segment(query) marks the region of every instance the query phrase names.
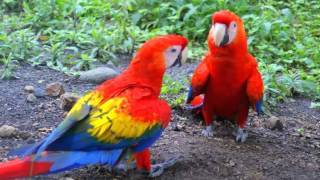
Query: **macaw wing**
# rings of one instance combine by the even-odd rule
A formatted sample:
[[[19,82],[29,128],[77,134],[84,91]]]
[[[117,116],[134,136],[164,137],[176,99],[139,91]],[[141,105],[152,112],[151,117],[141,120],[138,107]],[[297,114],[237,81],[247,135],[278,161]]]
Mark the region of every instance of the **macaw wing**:
[[[195,70],[193,76],[192,75],[191,85],[188,92],[187,97],[187,103],[191,102],[193,99],[195,97],[201,94],[203,94],[210,76],[210,72],[209,72],[205,59],[198,65],[198,66]]]
[[[263,81],[260,72],[259,72],[257,67],[256,66],[253,70],[253,71],[247,82],[247,85],[246,92],[249,99],[250,104],[252,105],[258,114],[262,113],[263,95],[264,88],[263,85]]]
[[[42,152],[53,142],[59,138],[70,129],[78,122],[84,119],[89,114],[91,109],[92,101],[88,102],[88,95],[86,95],[77,102],[73,109],[69,112],[67,116],[58,126],[54,131],[49,134],[49,136],[39,142],[35,144],[27,145],[17,149],[10,152],[10,155],[15,155],[24,156],[29,155],[37,152],[37,156]]]
[[[98,91],[94,91],[81,98],[74,106],[66,118],[49,136],[39,143],[24,150],[23,156],[34,153],[39,154],[44,151],[81,151],[110,150],[126,148],[134,145],[137,151],[151,145],[155,140],[159,138],[163,129],[160,119],[169,118],[170,110],[167,104],[155,98],[141,100],[137,97],[133,100],[124,96],[114,97],[105,101]]]

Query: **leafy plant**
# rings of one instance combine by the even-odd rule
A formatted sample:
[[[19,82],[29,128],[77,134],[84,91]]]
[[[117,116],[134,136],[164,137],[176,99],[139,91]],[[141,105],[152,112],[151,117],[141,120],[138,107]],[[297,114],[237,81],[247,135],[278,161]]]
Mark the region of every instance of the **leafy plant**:
[[[169,76],[165,75],[164,78],[162,88],[161,90],[162,98],[166,99],[169,104],[173,107],[181,106],[181,104],[183,104],[186,98],[185,93],[186,95],[185,90],[186,90],[184,85],[182,85],[186,83],[182,83],[178,81],[174,80]]]
[[[4,58],[0,59],[0,64],[3,64],[3,66],[1,70],[0,71],[0,79],[8,79],[12,78],[13,74],[13,71],[15,67],[15,63],[18,61],[12,59],[12,55],[10,54],[6,57],[2,57]]]
[[[119,62],[117,54],[127,54],[131,56],[141,43],[156,35],[171,33],[177,33],[186,36],[190,41],[190,56],[196,64],[207,51],[207,35],[211,25],[211,17],[212,13],[221,9],[228,9],[241,16],[244,22],[248,38],[249,50],[258,60],[265,84],[265,99],[268,106],[273,106],[279,101],[284,101],[289,96],[301,95],[311,98],[317,103],[320,99],[320,50],[319,46],[320,34],[320,18],[319,13],[320,5],[317,0],[304,1],[300,0],[286,1],[267,0],[263,1],[243,0],[236,1],[226,0],[209,1],[203,0],[181,0],[173,1],[165,0],[161,1],[151,0],[144,1],[132,0],[112,0],[108,1],[96,0],[50,0],[46,1],[40,0],[4,0],[0,5],[0,59],[7,59],[2,61],[2,69],[7,69],[6,73],[11,72],[14,68],[8,68],[13,59],[19,62],[24,61],[35,65],[43,63],[52,68],[68,73],[72,73],[91,68],[96,63]],[[174,94],[178,91],[182,95],[184,90],[177,85],[164,87],[163,93]],[[183,98],[176,97],[177,101],[182,101]]]

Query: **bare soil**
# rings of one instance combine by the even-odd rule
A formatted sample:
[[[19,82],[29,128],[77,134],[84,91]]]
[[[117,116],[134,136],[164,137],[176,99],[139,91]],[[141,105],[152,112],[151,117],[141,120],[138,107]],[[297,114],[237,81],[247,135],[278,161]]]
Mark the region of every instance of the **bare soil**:
[[[232,134],[233,124],[228,121],[215,122],[216,127],[214,137],[208,138],[201,136],[201,131],[204,127],[201,119],[182,109],[175,109],[171,123],[160,140],[152,148],[154,162],[160,162],[171,157],[182,155],[182,159],[176,164],[165,171],[162,176],[154,179],[288,179],[320,179],[320,112],[309,108],[310,100],[302,98],[296,98],[287,102],[280,104],[271,113],[283,123],[284,127],[283,131],[271,130],[266,126],[270,118],[266,116],[256,117],[254,113],[250,113],[248,128],[249,136],[246,142],[241,144],[235,142]],[[34,67],[23,63],[14,71],[18,79],[10,80],[0,80],[0,126],[5,124],[17,127],[20,133],[6,138],[0,138],[0,161],[7,160],[6,153],[22,144],[35,142],[47,134],[62,121],[64,111],[59,108],[57,98],[47,97],[39,97],[34,103],[26,102],[27,93],[22,89],[27,85],[44,88],[46,84],[57,81],[62,82],[67,92],[82,94],[96,86],[95,84],[86,83],[43,66]],[[143,179],[148,177],[144,174],[133,170],[126,172],[109,172],[107,167],[101,166],[93,166],[53,175],[41,176],[34,179],[60,179],[68,177],[75,179]],[[190,64],[184,67],[173,69],[168,73],[178,79],[184,76],[196,66]]]

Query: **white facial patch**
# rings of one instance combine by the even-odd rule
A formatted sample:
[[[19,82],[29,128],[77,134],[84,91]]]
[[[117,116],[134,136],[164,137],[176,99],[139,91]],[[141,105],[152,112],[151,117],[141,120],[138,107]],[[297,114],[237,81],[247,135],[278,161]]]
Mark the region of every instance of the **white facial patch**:
[[[174,46],[169,47],[167,50],[166,50],[164,55],[165,57],[166,68],[168,68],[172,66],[175,62],[180,54],[182,47],[178,45]]]
[[[229,40],[227,44],[229,44],[235,39],[237,32],[237,25],[235,21],[232,21],[229,25],[228,30]]]

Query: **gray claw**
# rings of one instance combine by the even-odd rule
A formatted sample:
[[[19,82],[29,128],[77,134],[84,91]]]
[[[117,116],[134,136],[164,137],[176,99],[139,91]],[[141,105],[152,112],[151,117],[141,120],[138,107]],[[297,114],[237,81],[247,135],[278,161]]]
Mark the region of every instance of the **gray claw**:
[[[152,177],[156,177],[161,175],[164,171],[166,169],[172,166],[178,161],[183,158],[181,157],[183,156],[179,156],[177,157],[173,157],[163,162],[158,164],[152,165],[151,170],[149,176]]]
[[[241,143],[246,141],[247,137],[248,137],[248,133],[243,129],[242,128],[238,128],[236,132],[233,134],[237,137],[235,138],[236,142],[241,142]]]
[[[156,177],[161,175],[164,171],[164,166],[160,164],[155,164],[157,165],[152,165],[151,170],[149,176],[152,177]]]
[[[117,170],[123,171],[128,172],[126,171],[134,169],[136,168],[136,164],[135,161],[133,161],[129,163],[126,162],[120,163],[114,168]]]
[[[206,137],[212,137],[213,135],[213,128],[211,124],[209,127],[208,125],[204,131],[203,129],[201,134]]]

